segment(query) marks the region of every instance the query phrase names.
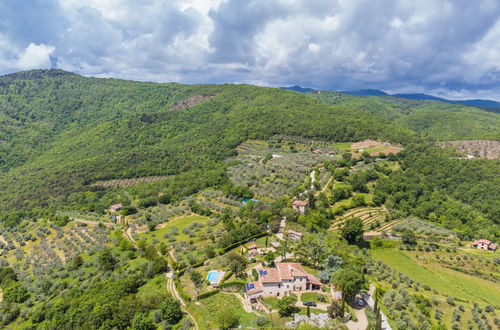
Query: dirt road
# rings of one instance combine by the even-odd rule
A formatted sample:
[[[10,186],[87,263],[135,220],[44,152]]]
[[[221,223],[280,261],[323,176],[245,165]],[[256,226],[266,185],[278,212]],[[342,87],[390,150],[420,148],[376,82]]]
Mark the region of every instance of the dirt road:
[[[76,222],[83,223],[88,225],[92,225],[96,226],[100,224],[101,222],[104,226],[108,227],[112,227],[113,225],[113,223],[105,222],[94,221],[81,219],[73,218],[71,220]]]

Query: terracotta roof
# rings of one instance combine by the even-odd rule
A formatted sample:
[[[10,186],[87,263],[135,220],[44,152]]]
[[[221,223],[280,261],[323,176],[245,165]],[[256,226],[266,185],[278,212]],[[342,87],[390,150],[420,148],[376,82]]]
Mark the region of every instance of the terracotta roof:
[[[486,239],[481,239],[477,241],[479,242],[477,243],[483,243],[487,245],[490,245],[491,243],[492,242]]]
[[[301,206],[306,206],[308,205],[308,201],[294,200],[296,201],[293,201],[292,205]]]
[[[494,243],[493,243],[489,245],[488,248],[494,250],[496,250],[498,247],[498,245]]]
[[[113,204],[115,205],[111,205],[110,208],[112,210],[117,210],[122,209],[123,205],[122,207],[122,204]]]
[[[299,263],[276,263],[276,267],[278,268],[280,276],[282,280],[293,280],[294,277],[298,277],[299,276],[303,277],[307,277],[308,274],[307,274]]]
[[[260,271],[261,281],[263,283],[280,283],[281,281],[280,273],[279,273],[278,269],[268,268]]]
[[[254,294],[259,293],[263,291],[262,284],[258,281],[255,282],[247,283],[246,287],[247,291],[247,294],[251,295]]]
[[[247,249],[250,249],[248,250],[252,249],[256,249],[257,247],[257,245],[255,244],[251,244],[247,246]]]
[[[308,274],[307,277],[307,282],[314,285],[318,285],[321,286],[322,284],[314,275],[310,274]]]

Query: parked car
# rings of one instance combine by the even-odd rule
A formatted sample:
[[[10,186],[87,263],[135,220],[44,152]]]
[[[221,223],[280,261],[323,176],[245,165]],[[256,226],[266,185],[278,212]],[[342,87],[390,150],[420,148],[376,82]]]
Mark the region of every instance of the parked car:
[[[307,301],[303,302],[304,307],[305,306],[316,307],[317,305],[317,303],[315,302],[310,301]]]
[[[364,305],[364,301],[362,299],[358,299],[357,301],[357,305],[361,307],[365,306]]]

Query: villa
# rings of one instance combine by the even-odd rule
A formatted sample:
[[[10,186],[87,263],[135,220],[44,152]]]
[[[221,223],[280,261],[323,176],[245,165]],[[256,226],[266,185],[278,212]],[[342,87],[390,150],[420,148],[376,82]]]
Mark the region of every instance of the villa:
[[[322,284],[315,276],[307,273],[299,263],[276,263],[276,268],[266,268],[259,270],[259,280],[246,284],[246,296],[251,302],[255,302],[258,297],[263,296],[283,297],[283,296],[291,294],[293,292],[320,290]]]
[[[472,243],[472,246],[478,249],[482,249],[490,251],[495,251],[498,247],[498,245],[486,239],[479,239],[481,240],[477,240]]]

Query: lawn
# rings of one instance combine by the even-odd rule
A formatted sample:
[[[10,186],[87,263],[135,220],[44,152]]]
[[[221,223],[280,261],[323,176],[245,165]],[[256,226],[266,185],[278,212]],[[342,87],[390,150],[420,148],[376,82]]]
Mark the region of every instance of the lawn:
[[[272,238],[271,237],[265,236],[266,237],[261,237],[252,242],[249,243],[252,244],[256,244],[259,248],[262,247],[266,247],[266,238],[268,241],[268,245],[269,247],[272,240]]]
[[[323,297],[322,302],[328,302],[328,300],[329,300],[327,295],[320,293],[310,292],[306,292],[301,294],[301,301],[303,302],[305,301],[320,302],[320,299],[318,298]]]
[[[352,142],[337,142],[339,143],[334,143],[332,144],[332,148],[337,149],[348,151],[352,148],[351,147]]]
[[[160,274],[149,280],[143,285],[138,289],[138,295],[142,297],[150,296],[151,295],[155,293],[156,294],[166,294],[167,292],[167,280],[164,274]]]
[[[205,225],[211,218],[197,215],[192,216],[182,216],[174,219],[166,223],[164,227],[156,230],[152,232],[147,232],[139,234],[139,237],[146,237],[147,243],[151,243],[153,238],[157,238],[160,242],[164,240],[164,234],[170,233],[173,228],[176,227],[178,231],[178,235],[175,235],[176,241],[187,241],[191,238],[182,231],[194,222],[197,222],[203,225]]]
[[[200,329],[215,329],[219,328],[217,321],[217,315],[220,311],[230,309],[234,314],[238,315],[240,320],[239,324],[243,327],[256,327],[256,322],[259,315],[256,313],[249,313],[245,312],[239,300],[235,295],[226,293],[219,293],[207,298],[199,300],[199,304],[192,302],[188,305],[189,310],[196,319]]]
[[[440,294],[453,296],[453,297],[469,301],[482,301],[496,305],[500,305],[500,295],[498,295],[500,288],[498,284],[436,265],[430,265],[424,266],[418,263],[401,251],[394,249],[377,249],[372,251],[372,254],[375,259],[379,259],[390,267],[405,274],[414,280],[431,287],[431,289],[436,289]]]

